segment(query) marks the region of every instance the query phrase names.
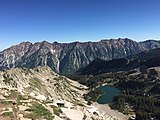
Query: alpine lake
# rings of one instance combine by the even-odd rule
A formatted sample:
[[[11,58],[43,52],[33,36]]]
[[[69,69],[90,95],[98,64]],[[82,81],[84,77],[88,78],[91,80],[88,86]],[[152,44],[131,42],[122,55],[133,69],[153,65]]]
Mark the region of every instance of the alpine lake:
[[[112,86],[108,86],[106,85],[104,86],[99,87],[96,89],[98,89],[104,93],[104,94],[100,96],[97,100],[98,103],[101,104],[107,104],[112,102],[114,97],[115,96],[119,95],[120,91],[120,90]]]

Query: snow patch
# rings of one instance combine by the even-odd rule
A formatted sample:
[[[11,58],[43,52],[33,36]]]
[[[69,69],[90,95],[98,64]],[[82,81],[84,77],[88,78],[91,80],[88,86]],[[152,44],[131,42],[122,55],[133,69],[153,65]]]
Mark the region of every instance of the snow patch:
[[[50,50],[52,54],[56,52],[55,50],[51,49]]]

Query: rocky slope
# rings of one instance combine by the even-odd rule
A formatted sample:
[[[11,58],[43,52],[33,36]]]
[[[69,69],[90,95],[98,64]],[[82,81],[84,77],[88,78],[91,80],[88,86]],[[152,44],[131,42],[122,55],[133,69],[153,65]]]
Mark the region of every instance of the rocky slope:
[[[38,120],[68,120],[66,119],[75,120],[89,120],[93,119],[104,120],[110,119],[111,120],[115,118],[120,120],[127,119],[127,117],[121,113],[113,111],[108,108],[107,112],[112,111],[109,115],[104,114],[105,110],[104,109],[104,113],[100,113],[99,110],[100,108],[102,112],[102,110],[99,105],[93,106],[89,106],[83,98],[83,94],[87,92],[87,87],[84,86],[75,81],[73,81],[63,76],[61,76],[52,71],[50,67],[37,67],[33,69],[21,68],[17,68],[4,71],[0,71],[0,120]],[[121,119],[118,117],[119,115]]]
[[[127,39],[123,39],[119,38],[120,39],[101,40],[100,42],[88,42],[80,43],[82,42],[66,43],[59,43],[55,42],[53,43],[49,43],[45,41],[36,43],[33,44],[29,42],[25,42],[21,43],[18,45],[13,46],[1,52],[0,53],[0,70],[13,68],[18,67],[23,67],[32,68],[40,65],[42,66],[46,66],[46,65],[50,66],[53,70],[59,73],[72,73],[78,69],[84,66],[89,64],[92,61],[97,58],[100,58],[106,60],[110,60],[112,59],[126,57],[126,56],[135,54],[143,51],[147,51],[150,49],[160,48],[160,42],[158,41],[148,41],[139,43],[126,38]]]

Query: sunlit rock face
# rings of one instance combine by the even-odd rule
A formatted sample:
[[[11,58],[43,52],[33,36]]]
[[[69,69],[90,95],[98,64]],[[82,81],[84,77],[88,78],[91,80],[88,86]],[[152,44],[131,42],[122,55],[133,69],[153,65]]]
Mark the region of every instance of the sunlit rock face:
[[[80,43],[82,42],[64,43],[59,43],[55,42],[51,43],[45,41],[32,44],[33,43],[27,42],[23,42],[18,45],[13,46],[1,52],[0,53],[0,70],[8,69],[18,67],[23,67],[32,68],[38,66],[44,66],[48,65],[50,67],[55,71],[59,73],[72,73],[76,71],[78,69],[89,64],[92,61],[97,58],[103,59],[106,60],[111,60],[116,58],[120,58],[135,54],[143,51],[147,51],[150,49],[160,48],[160,42],[151,40],[139,43],[132,40],[126,38],[124,39],[119,38],[119,39],[102,40],[98,42],[86,42]]]

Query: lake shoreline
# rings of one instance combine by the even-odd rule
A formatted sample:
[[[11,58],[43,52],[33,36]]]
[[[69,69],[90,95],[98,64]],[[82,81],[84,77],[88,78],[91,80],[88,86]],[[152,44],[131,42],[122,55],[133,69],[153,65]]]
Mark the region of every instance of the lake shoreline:
[[[120,92],[120,90],[113,86],[105,85],[103,86],[98,87],[100,88],[95,88],[103,92],[103,94],[99,95],[97,98],[96,102],[100,104],[108,104],[112,102],[115,95],[116,97]]]

